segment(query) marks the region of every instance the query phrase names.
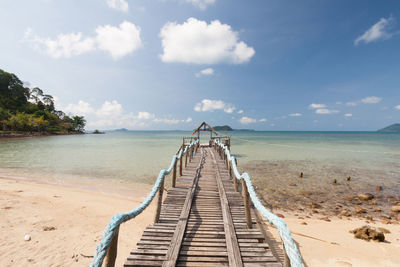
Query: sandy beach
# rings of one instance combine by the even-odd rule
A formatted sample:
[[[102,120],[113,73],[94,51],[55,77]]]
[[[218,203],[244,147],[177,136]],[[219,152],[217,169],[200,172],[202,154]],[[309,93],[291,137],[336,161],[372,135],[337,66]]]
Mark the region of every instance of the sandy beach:
[[[126,211],[138,205],[150,189],[150,185],[141,185],[131,189],[131,197],[87,191],[77,188],[54,185],[40,184],[24,181],[5,179],[0,179],[0,211],[2,219],[0,223],[1,234],[0,247],[0,266],[23,266],[28,264],[35,266],[88,266],[92,255],[105,227],[111,216],[118,212]],[[300,219],[291,213],[280,212],[291,230],[307,266],[400,266],[400,226],[391,224],[369,223],[374,227],[384,227],[392,233],[385,234],[386,241],[382,243],[372,242],[355,239],[349,230],[366,225],[365,220],[355,219],[338,219],[332,218],[330,222],[320,220],[317,215],[311,218]],[[129,253],[139,239],[145,227],[153,222],[154,208],[152,204],[147,210],[135,219],[122,225],[120,231],[119,248],[117,262],[117,266],[121,266]],[[31,241],[23,241],[26,234],[31,236]],[[277,233],[272,229],[273,235],[277,238]],[[308,225],[300,224],[305,221]]]

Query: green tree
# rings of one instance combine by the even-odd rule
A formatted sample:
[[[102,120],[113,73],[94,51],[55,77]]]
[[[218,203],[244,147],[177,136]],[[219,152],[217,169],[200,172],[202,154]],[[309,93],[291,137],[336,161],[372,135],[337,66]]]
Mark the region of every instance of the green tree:
[[[76,116],[72,117],[72,124],[75,131],[82,132],[84,131],[84,128],[86,124],[86,121],[83,116]]]
[[[18,78],[16,75],[6,72],[0,69],[0,106],[6,109],[11,110],[20,111],[24,111],[30,94],[29,89],[24,87],[22,82]]]

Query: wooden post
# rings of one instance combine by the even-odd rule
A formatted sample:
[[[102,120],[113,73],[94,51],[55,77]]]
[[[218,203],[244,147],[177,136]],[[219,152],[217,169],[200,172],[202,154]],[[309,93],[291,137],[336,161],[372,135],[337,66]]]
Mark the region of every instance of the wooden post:
[[[163,195],[164,187],[164,178],[163,181],[161,183],[160,187],[158,191],[157,200],[156,215],[155,213],[154,223],[158,223],[160,215],[161,208]]]
[[[238,192],[238,185],[236,177],[233,175],[232,175],[234,179],[234,187],[236,192]],[[235,163],[237,168],[237,160],[235,157]]]
[[[177,161],[175,161],[173,169],[172,183],[172,187],[175,188],[176,184],[176,173]]]
[[[115,232],[110,244],[109,248],[106,255],[105,262],[105,267],[113,267],[115,266],[115,262],[117,255],[118,239],[119,231],[119,227],[118,227]]]
[[[193,148],[192,146],[189,150],[189,164],[192,160],[193,153],[192,152]]]
[[[183,165],[182,167],[183,159],[182,161],[183,156],[183,152],[179,160],[180,161],[179,170],[179,175],[182,176],[182,169]],[[182,146],[182,152],[183,150],[183,144]]]
[[[232,179],[232,169],[231,164],[232,163],[228,162],[228,166],[229,178]]]
[[[244,179],[243,178],[241,179],[242,183],[242,191],[244,195],[244,204],[246,219],[247,226],[250,230],[252,227],[252,220],[250,210],[250,205],[249,196],[246,184]]]
[[[190,149],[188,149],[185,155],[185,169],[187,166],[188,157],[189,151]]]

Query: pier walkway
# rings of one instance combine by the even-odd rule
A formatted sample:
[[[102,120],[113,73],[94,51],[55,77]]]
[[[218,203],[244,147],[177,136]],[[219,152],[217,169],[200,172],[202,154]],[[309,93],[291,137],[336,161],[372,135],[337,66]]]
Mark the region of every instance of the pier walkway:
[[[156,196],[157,205],[154,223],[145,229],[136,249],[132,250],[125,262],[124,266],[202,266],[283,266],[304,267],[300,253],[285,222],[263,206],[256,193],[250,177],[247,173],[239,173],[235,157],[230,154],[231,136],[221,136],[204,121],[193,133],[191,137],[183,137],[182,145],[174,156],[168,169],[161,170],[150,193],[140,205],[130,211],[114,215],[107,226],[95,252],[91,267],[114,267],[117,254],[119,228],[121,224],[134,218],[149,206]],[[283,243],[284,260],[279,261],[266,237],[266,231],[263,225],[264,221],[276,228]],[[200,145],[200,131],[210,131],[210,138],[208,143]],[[165,177],[170,174],[172,186],[164,197],[164,185]]]
[[[162,206],[158,223],[147,227],[144,232],[141,239],[137,244],[138,248],[131,251],[124,266],[274,266],[282,266],[272,254],[267,243],[264,243],[264,237],[256,225],[254,217],[251,223],[256,226],[248,229],[245,214],[244,201],[240,193],[235,191],[233,182],[228,173],[224,159],[217,154],[214,149],[207,147],[200,147],[193,160],[188,164],[181,177],[177,179],[176,187],[169,190]]]

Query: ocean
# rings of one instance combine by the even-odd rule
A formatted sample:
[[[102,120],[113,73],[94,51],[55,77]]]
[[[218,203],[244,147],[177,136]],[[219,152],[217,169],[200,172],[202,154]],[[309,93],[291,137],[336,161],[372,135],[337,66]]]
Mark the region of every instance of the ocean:
[[[237,157],[240,170],[248,172],[252,176],[260,194],[266,196],[266,200],[272,207],[277,206],[288,208],[295,202],[301,205],[319,199],[334,198],[360,192],[374,192],[376,186],[382,186],[385,196],[397,197],[400,191],[400,134],[369,132],[281,132],[235,131],[227,133],[232,135],[231,151]],[[84,135],[50,136],[45,137],[0,139],[0,177],[4,177],[67,185],[84,184],[86,189],[103,182],[108,186],[135,183],[153,184],[161,168],[167,168],[182,142],[182,136],[190,136],[192,132],[176,131],[130,131],[128,132],[108,132],[102,135],[88,134]],[[205,134],[201,136],[202,143],[207,141],[209,135]],[[304,172],[304,177],[299,179],[300,172]],[[347,176],[351,176],[351,182],[347,181]]]

